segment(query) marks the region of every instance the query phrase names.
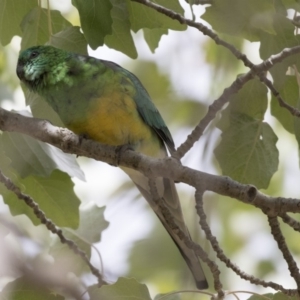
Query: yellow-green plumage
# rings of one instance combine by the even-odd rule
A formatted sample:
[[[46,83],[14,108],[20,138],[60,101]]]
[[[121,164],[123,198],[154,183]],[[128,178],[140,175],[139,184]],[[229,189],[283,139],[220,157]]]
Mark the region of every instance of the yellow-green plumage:
[[[37,46],[26,50],[21,53],[18,60],[17,73],[19,77],[29,89],[43,96],[46,100],[58,114],[65,125],[76,133],[84,135],[101,143],[115,146],[124,145],[129,145],[137,151],[153,157],[163,157],[167,155],[165,144],[170,151],[174,151],[174,144],[170,133],[161,116],[151,100],[147,92],[139,81],[133,74],[114,63],[72,53],[49,46]],[[122,168],[131,178],[153,209],[176,244],[193,274],[198,288],[207,288],[207,283],[199,261],[193,250],[189,249],[185,244],[170,227],[162,213],[154,202],[149,191],[148,179],[139,172],[126,168]],[[157,188],[160,196],[168,207],[177,225],[189,237],[189,233],[184,221],[177,193],[173,182],[168,179],[159,177],[156,181]]]
[[[91,102],[85,116],[86,118],[81,123],[70,121],[68,127],[76,133],[81,134],[87,133],[89,138],[93,139],[101,143],[115,146],[129,144],[133,144],[136,150],[150,156],[156,156],[161,147],[161,143],[151,128],[145,124],[138,112],[134,101],[127,95],[116,93],[111,93],[111,95],[104,95]],[[149,141],[151,141],[151,148],[149,148]],[[143,145],[145,140],[148,145]]]

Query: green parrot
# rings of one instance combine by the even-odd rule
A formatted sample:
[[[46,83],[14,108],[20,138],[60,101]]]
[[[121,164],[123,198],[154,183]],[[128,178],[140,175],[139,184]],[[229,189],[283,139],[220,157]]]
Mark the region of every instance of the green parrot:
[[[128,145],[136,151],[152,157],[161,158],[167,156],[166,146],[170,152],[174,151],[174,143],[171,135],[160,114],[150,98],[149,94],[135,75],[115,63],[69,52],[50,46],[36,46],[21,52],[17,63],[17,75],[27,88],[43,97],[53,109],[57,112],[65,126],[77,134],[85,136],[101,143],[116,146]],[[126,172],[154,211],[177,246],[191,271],[194,277],[198,289],[206,289],[208,285],[199,260],[194,251],[186,246],[183,240],[174,232],[153,200],[149,190],[148,179],[138,171],[123,167],[122,170]],[[166,178],[158,177],[156,181],[157,190],[161,198],[163,198],[177,225],[186,235],[190,236],[184,221],[179,199],[176,190],[174,182]]]

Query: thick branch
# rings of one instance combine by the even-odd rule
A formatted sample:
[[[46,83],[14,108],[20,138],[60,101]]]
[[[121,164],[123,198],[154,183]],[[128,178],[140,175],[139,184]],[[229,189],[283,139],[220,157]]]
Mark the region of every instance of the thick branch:
[[[247,204],[253,205],[261,209],[270,216],[276,216],[286,212],[300,212],[300,200],[296,199],[276,197],[270,197],[258,191],[254,186],[242,184],[225,176],[219,176],[206,173],[197,170],[182,166],[178,160],[169,157],[164,159],[159,159],[151,158],[133,151],[125,151],[118,154],[118,148],[113,146],[103,145],[94,141],[86,139],[82,139],[68,129],[55,127],[48,122],[40,119],[26,117],[0,108],[0,130],[17,132],[25,134],[44,142],[51,144],[59,148],[65,152],[96,159],[114,165],[118,165],[138,170],[150,178],[161,176],[172,179],[178,182],[182,182],[195,187],[201,186],[201,190],[206,191],[210,191],[237,199]]]

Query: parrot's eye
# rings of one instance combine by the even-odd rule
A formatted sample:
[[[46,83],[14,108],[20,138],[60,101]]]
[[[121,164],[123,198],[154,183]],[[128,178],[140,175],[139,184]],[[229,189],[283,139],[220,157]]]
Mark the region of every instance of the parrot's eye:
[[[33,51],[30,55],[30,59],[36,58],[39,54],[37,51]]]

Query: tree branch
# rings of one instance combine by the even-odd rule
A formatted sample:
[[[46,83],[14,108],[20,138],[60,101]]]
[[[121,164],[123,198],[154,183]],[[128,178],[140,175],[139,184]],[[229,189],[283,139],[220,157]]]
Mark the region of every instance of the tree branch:
[[[271,230],[272,236],[273,234],[274,239],[277,243],[278,247],[282,253],[283,256],[288,265],[288,268],[292,277],[293,277],[297,285],[298,291],[299,296],[300,294],[300,276],[299,269],[294,259],[289,250],[285,241],[285,239],[281,231],[277,217],[272,217],[268,216],[268,220]]]
[[[214,277],[216,290],[220,299],[224,298],[224,293],[222,289],[222,285],[219,276],[220,272],[216,263],[208,257],[207,253],[203,249],[200,245],[193,242],[190,237],[187,236],[176,223],[173,216],[165,204],[164,199],[160,198],[156,187],[155,180],[149,178],[149,184],[150,192],[156,205],[159,207],[165,219],[168,223],[174,232],[189,248],[193,249],[196,254],[200,257],[202,261],[206,263],[210,269]]]
[[[224,90],[222,94],[218,99],[214,100],[212,104],[208,108],[208,110],[206,114],[199,123],[188,136],[185,142],[180,145],[177,149],[176,152],[172,153],[172,156],[178,159],[180,159],[191,149],[195,142],[199,140],[205,130],[210,122],[214,119],[217,113],[221,110],[224,105],[230,101],[230,97],[237,92],[250,80],[255,76],[250,72],[248,73],[237,78],[229,87]]]
[[[237,275],[243,279],[248,281],[254,284],[259,285],[266,287],[270,287],[276,290],[281,291],[285,294],[291,296],[297,294],[297,290],[286,289],[281,285],[277,284],[273,282],[268,282],[261,280],[242,271],[238,266],[231,262],[231,260],[225,255],[218,242],[216,238],[212,233],[210,228],[206,220],[207,218],[203,208],[202,192],[200,192],[197,190],[195,195],[196,199],[196,209],[200,219],[200,227],[204,230],[206,237],[209,241],[218,258],[229,268],[233,270]],[[216,278],[215,279],[215,284],[217,283]]]
[[[195,195],[196,203],[196,210],[200,218],[200,222],[199,222],[202,229],[205,233],[206,237],[212,245],[213,241],[211,238],[213,236],[208,233],[210,233],[210,229],[206,221],[206,216],[203,209],[203,191],[200,189],[196,189]],[[221,272],[217,265],[216,264],[214,268],[210,268],[214,279],[214,287],[218,294],[218,299],[222,299],[224,298],[224,294],[222,282],[221,283],[220,276]]]
[[[185,0],[188,4],[195,5],[199,5],[212,4],[213,2],[213,0],[195,0],[191,1],[189,0]]]
[[[182,182],[195,187],[201,186],[201,191],[211,191],[221,195],[227,196],[257,207],[261,209],[270,216],[276,216],[288,212],[300,212],[300,200],[291,198],[271,197],[260,192],[252,185],[242,184],[226,176],[213,175],[183,166],[179,161],[173,158],[169,157],[162,159],[156,159],[130,150],[119,153],[117,147],[100,144],[92,140],[82,138],[65,128],[61,128],[53,126],[47,121],[39,119],[27,117],[0,108],[0,130],[17,132],[25,134],[59,148],[64,152],[92,158],[114,165],[118,165],[131,168],[139,171],[149,178],[159,177],[160,176],[172,179],[177,182]]]
[[[295,220],[285,213],[281,214],[280,215],[280,216],[284,222],[292,228],[293,228],[293,230],[300,232],[300,222]]]

